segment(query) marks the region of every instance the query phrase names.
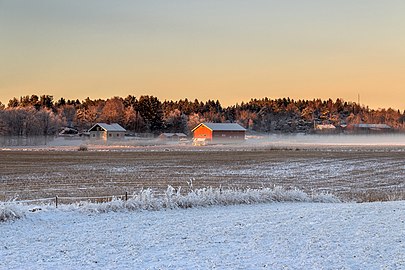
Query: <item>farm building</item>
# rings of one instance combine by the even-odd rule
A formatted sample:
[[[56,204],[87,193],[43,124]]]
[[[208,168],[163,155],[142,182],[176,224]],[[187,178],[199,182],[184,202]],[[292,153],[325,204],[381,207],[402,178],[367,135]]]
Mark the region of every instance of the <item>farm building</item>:
[[[111,124],[101,123],[96,123],[93,127],[89,129],[90,138],[92,139],[99,140],[109,141],[110,140],[121,140],[125,138],[125,135],[126,131],[123,127],[116,123]]]
[[[340,128],[335,128],[337,127],[331,124],[316,124],[314,129],[316,134],[335,134],[340,132],[341,131]]]
[[[78,130],[75,129],[70,127],[64,127],[59,133],[58,135],[61,137],[71,137],[78,136],[79,133]]]
[[[348,125],[345,130],[350,133],[377,133],[392,132],[393,130],[391,126],[384,124],[354,124],[352,125]]]
[[[183,133],[163,133],[158,137],[162,140],[169,141],[179,141],[187,138],[187,135]]]
[[[245,140],[246,129],[238,124],[234,123],[201,123],[192,130],[193,134],[193,141],[195,145],[203,144],[216,143],[231,143],[243,141]]]
[[[334,125],[330,124],[317,124],[315,127],[316,130],[334,130],[337,128]]]

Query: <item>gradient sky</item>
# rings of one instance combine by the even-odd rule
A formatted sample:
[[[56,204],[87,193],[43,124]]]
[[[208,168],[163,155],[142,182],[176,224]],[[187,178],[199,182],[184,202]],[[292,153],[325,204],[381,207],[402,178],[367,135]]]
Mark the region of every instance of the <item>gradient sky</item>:
[[[143,1],[127,0],[120,1],[92,0],[81,1],[65,0],[0,0],[0,101],[7,103],[10,98],[34,94],[51,94],[57,99],[63,96],[68,99],[103,98],[118,96],[150,94],[163,99],[218,99],[225,105],[267,96],[271,98],[288,97],[296,99],[330,98],[335,99],[340,97],[348,101],[356,101],[359,93],[362,103],[374,108],[391,107],[403,110],[405,106],[405,1],[401,0],[276,0],[200,0],[147,0]]]

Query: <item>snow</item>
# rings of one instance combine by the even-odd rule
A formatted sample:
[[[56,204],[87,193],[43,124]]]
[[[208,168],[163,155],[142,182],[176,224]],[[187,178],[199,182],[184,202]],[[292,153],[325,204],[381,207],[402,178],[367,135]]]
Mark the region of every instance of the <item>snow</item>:
[[[24,213],[19,206],[15,204],[5,205],[0,203],[0,222],[4,222],[17,219],[24,217]]]
[[[244,205],[201,207],[185,209],[168,209],[160,211],[124,211],[101,213],[83,210],[76,206],[58,208],[46,207],[39,211],[31,212],[27,211],[25,218],[9,222],[0,223],[0,269],[115,269],[123,267],[131,269],[333,269],[405,269],[405,201],[379,203],[273,203]]]

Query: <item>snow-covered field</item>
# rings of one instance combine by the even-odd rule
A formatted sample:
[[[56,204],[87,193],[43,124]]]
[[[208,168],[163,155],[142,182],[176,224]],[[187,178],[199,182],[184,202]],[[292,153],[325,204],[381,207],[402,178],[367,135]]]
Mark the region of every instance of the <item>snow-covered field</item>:
[[[25,218],[16,221],[0,223],[0,269],[202,269],[399,269],[405,269],[405,201],[357,204],[353,203],[274,203],[247,205],[223,206],[155,211],[125,211],[98,213],[68,209],[45,208],[40,211],[28,212]]]
[[[211,146],[198,148],[187,145],[88,145],[90,151],[78,152],[77,148],[82,142],[72,142],[68,146],[57,140],[47,146],[3,148],[0,152],[0,200],[18,200],[62,197],[114,195],[143,190],[140,200],[118,201],[97,205],[89,203],[56,206],[0,203],[0,221],[18,216],[23,218],[0,223],[0,269],[263,269],[405,269],[405,185],[405,137],[401,135],[374,136],[274,136],[250,136],[244,145],[232,146]],[[316,195],[323,192],[330,192],[344,199],[363,201],[384,199],[400,201],[365,203],[341,203],[329,194]],[[169,184],[177,189],[166,189],[166,197],[151,198],[147,188],[151,188],[161,195]],[[192,179],[195,188],[210,191],[183,196],[191,187],[187,185]],[[235,191],[230,198],[222,188],[228,188]],[[267,188],[281,186],[291,190],[277,189],[273,191]],[[304,190],[308,195],[294,188]],[[204,189],[211,186],[215,189]]]

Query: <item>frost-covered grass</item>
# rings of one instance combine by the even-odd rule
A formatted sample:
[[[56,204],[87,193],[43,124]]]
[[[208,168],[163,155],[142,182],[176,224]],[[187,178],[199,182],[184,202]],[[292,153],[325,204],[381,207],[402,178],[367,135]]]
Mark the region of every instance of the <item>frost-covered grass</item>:
[[[169,185],[164,194],[154,192],[152,189],[148,188],[135,193],[126,200],[115,198],[108,202],[97,203],[86,201],[77,202],[72,204],[65,204],[59,205],[59,209],[66,210],[99,213],[126,211],[140,211],[144,210],[153,211],[157,211],[167,209],[187,208],[249,204],[280,202],[306,202],[329,203],[336,203],[341,201],[332,194],[326,193],[314,194],[310,195],[298,189],[286,189],[282,187],[255,189],[233,189],[211,188],[193,189],[190,185],[189,192],[183,194],[180,188],[176,189]],[[50,210],[54,209],[54,204],[43,205],[40,209],[38,206],[22,204],[15,201],[10,203],[3,203],[1,208],[2,218],[0,221],[7,221],[17,219],[23,217],[25,211],[36,211],[39,209]]]
[[[255,189],[248,189],[244,190],[236,189],[206,188],[192,190],[183,196],[181,193],[181,188],[175,189],[169,185],[164,195],[157,196],[152,189],[146,189],[134,194],[128,201],[118,200],[114,200],[110,202],[98,204],[92,203],[81,204],[83,209],[95,212],[102,212],[119,211],[124,209],[133,211],[142,210],[156,210],[182,208],[203,207],[220,205],[223,206],[230,205],[266,203],[275,202],[308,202],[331,203],[341,202],[339,199],[331,194],[324,193],[311,195],[311,196],[300,190],[296,189],[287,190],[282,187]]]
[[[4,222],[14,220],[19,219],[25,216],[24,211],[20,206],[14,203],[0,203],[0,222]]]
[[[175,189],[169,185],[164,194],[157,194],[151,189],[145,189],[133,194],[131,198],[126,201],[116,199],[105,203],[79,203],[80,208],[85,211],[96,212],[106,212],[126,210],[134,211],[143,210],[154,210],[152,211],[167,209],[218,206],[222,206],[244,204],[271,203],[272,202],[308,202],[331,203],[341,202],[338,198],[331,194],[325,193],[311,195],[311,196],[300,190],[296,189],[287,190],[282,187],[240,190],[241,189],[231,189],[211,188],[193,189],[184,195],[181,192],[181,188]]]

